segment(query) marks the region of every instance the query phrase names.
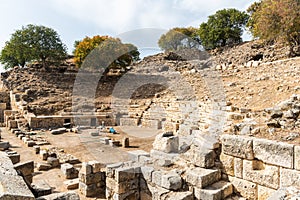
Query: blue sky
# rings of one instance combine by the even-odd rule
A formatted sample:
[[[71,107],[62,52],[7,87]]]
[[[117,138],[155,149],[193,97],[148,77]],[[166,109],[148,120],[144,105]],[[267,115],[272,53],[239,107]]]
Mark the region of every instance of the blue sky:
[[[0,36],[0,47],[1,49],[14,31],[28,24],[44,25],[52,28],[58,32],[63,42],[67,45],[69,54],[73,49],[74,40],[80,40],[86,36],[103,35],[117,36],[121,38],[129,35],[133,35],[139,30],[147,29],[156,32],[163,32],[173,27],[182,27],[193,26],[198,27],[202,22],[206,21],[208,16],[223,8],[236,8],[240,10],[245,10],[255,0],[212,0],[208,1],[200,0],[42,0],[0,0],[0,23],[1,27]],[[157,48],[154,43],[150,48],[147,46],[144,53]],[[158,35],[152,34],[153,37]]]

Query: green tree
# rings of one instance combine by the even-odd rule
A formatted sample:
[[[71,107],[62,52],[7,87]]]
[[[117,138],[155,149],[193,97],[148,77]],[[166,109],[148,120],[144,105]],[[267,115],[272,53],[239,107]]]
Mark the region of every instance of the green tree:
[[[120,39],[107,36],[95,36],[92,38],[87,37],[80,41],[76,41],[74,46],[75,46],[74,54],[75,58],[75,62],[76,62],[78,66],[83,66],[86,68],[90,68],[95,69],[104,68],[108,70],[110,68],[120,68],[118,67],[124,68],[129,65],[133,62],[139,60],[139,56],[140,54],[136,46],[132,44],[126,44],[122,43]]]
[[[251,5],[248,9],[248,11],[254,11],[251,13],[251,22],[248,26],[253,36],[264,40],[271,41],[282,41],[287,44],[290,48],[289,56],[300,55],[300,17],[299,13],[300,7],[300,0],[276,0],[278,1],[270,0],[262,0],[259,4],[255,5]],[[254,7],[256,9],[251,9]]]
[[[66,47],[61,41],[57,32],[50,28],[43,26],[39,26],[30,24],[20,30],[15,31],[12,35],[9,41],[6,42],[4,47],[1,52],[0,59],[1,63],[4,64],[6,69],[17,65],[24,67],[26,63],[34,60],[41,61],[44,67],[47,67],[48,64],[55,62],[59,62],[67,57]]]
[[[215,14],[208,17],[208,21],[205,23],[201,23],[198,33],[202,43],[205,49],[214,49],[214,48],[228,45],[235,44],[242,42],[242,37],[243,29],[245,26],[249,17],[249,16],[246,12],[242,12],[236,9],[224,9],[216,12]]]
[[[199,39],[199,37],[197,33],[197,29],[192,27],[184,28],[180,28],[176,27],[176,28],[171,29],[166,33],[161,36],[158,42],[159,47],[163,50],[166,51],[174,51],[179,50],[185,48],[197,48],[199,47],[201,43]]]

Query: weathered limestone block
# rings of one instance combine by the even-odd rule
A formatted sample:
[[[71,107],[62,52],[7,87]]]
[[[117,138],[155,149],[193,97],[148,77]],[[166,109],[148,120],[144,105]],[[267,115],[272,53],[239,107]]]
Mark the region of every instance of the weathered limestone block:
[[[79,178],[80,182],[87,184],[85,185],[97,184],[104,185],[105,179],[105,172],[96,172],[98,173],[88,174],[79,173]]]
[[[8,128],[10,129],[14,128],[18,128],[18,125],[16,120],[9,120],[8,123]]]
[[[161,186],[166,189],[171,190],[179,190],[181,188],[182,184],[182,180],[180,176],[180,175],[175,172],[169,172],[169,173],[162,175],[162,177]]]
[[[252,160],[254,161],[244,160],[243,163],[243,175],[244,179],[261,185],[267,187],[275,189],[279,189],[279,167],[265,164],[260,161]]]
[[[234,166],[234,159],[236,159],[232,156],[227,155],[223,153],[221,153],[220,158],[220,160],[222,164],[222,172],[228,175],[234,176],[235,175]]]
[[[92,166],[92,172],[94,173],[101,172],[104,167],[105,169],[105,165],[97,161],[89,161],[88,164]]]
[[[140,196],[138,191],[134,190],[130,191],[129,191],[126,193],[121,194],[115,193],[112,198],[114,200],[131,200],[140,199]]]
[[[283,168],[280,168],[280,187],[290,187],[288,186],[300,187],[300,171]]]
[[[140,157],[143,156],[151,157],[149,156],[151,155],[147,152],[142,150],[133,150],[135,151],[130,151],[128,152],[129,158],[133,161],[139,162],[140,161]]]
[[[294,150],[294,145],[281,142],[271,141],[271,140],[255,138],[254,140],[253,138],[253,147],[254,157],[266,163],[270,164],[284,167],[289,168],[293,168],[293,157],[294,153],[293,148]]]
[[[167,153],[178,153],[179,147],[179,140],[178,136],[175,136],[171,133],[165,133],[157,135],[153,144],[153,149],[156,150],[161,151]]]
[[[141,178],[145,179],[147,182],[151,182],[152,180],[152,174],[154,170],[154,168],[152,167],[142,166],[141,169]]]
[[[234,176],[238,178],[243,178],[243,160],[239,158],[234,158]]]
[[[32,179],[33,175],[32,175],[34,172],[34,161],[26,161],[28,162],[19,163],[14,165],[15,170],[19,171],[20,172],[21,172],[24,177],[24,178],[28,183],[32,183]]]
[[[51,165],[52,168],[59,167],[59,163],[60,165],[59,160],[60,159],[52,157],[48,157],[47,159],[47,163]]]
[[[59,200],[63,199],[72,200],[80,200],[80,199],[79,195],[75,192],[71,191],[72,192],[56,193],[55,193],[48,195],[37,198],[37,200]]]
[[[100,194],[104,194],[105,190],[104,192],[105,189],[97,186],[97,184],[86,185],[85,183],[79,181],[79,191],[86,197],[93,197]]]
[[[63,164],[61,166],[61,170],[65,176],[66,179],[71,179],[78,178],[78,175],[79,171],[75,168],[74,167],[74,166],[68,163]]]
[[[276,190],[266,187],[258,185],[258,200],[268,200],[271,195],[276,192]]]
[[[194,196],[192,192],[171,192],[165,195],[166,197],[163,199],[168,200],[194,200]]]
[[[93,172],[93,170],[91,169],[93,169],[91,164],[84,162],[83,161],[82,166],[80,170],[80,174],[81,173],[88,175],[86,174],[92,174]]]
[[[219,181],[219,182],[213,184],[203,189],[195,188],[195,198],[198,200],[220,200],[224,199],[233,193],[233,188],[231,183],[223,181]]]
[[[118,183],[123,182],[127,182],[125,181],[132,180],[138,178],[138,177],[140,174],[140,167],[123,167],[121,168],[117,168],[115,171],[115,179]]]
[[[152,185],[148,185],[150,191],[152,195],[152,200],[159,200],[163,199],[163,197],[167,195],[168,192],[170,192],[169,190],[159,187],[155,186],[155,187],[150,186]]]
[[[45,150],[40,150],[40,156],[42,160],[47,160],[47,159],[49,155],[47,151]]]
[[[10,146],[9,142],[0,141],[0,149],[1,151],[8,150]]]
[[[115,169],[116,169],[122,166],[125,163],[120,162],[118,163],[110,164],[106,166],[106,176],[109,178],[114,178],[115,174]],[[82,166],[86,165],[85,168],[85,170],[83,170],[83,168],[81,168],[80,172],[81,174],[82,169],[83,171],[83,173],[92,173],[92,166],[86,163],[83,163]]]
[[[235,193],[239,193],[242,196],[250,200],[256,200],[258,195],[257,192],[257,184],[250,182],[246,180],[241,179],[234,177],[228,176],[229,180],[232,184],[234,187],[234,189]]]
[[[18,175],[11,161],[4,152],[0,152],[0,199],[7,199],[22,200],[26,199],[27,200],[35,200],[34,196],[27,186],[22,177]]]
[[[153,183],[158,186],[161,186],[162,181],[162,177],[163,173],[162,171],[155,171],[153,173],[152,171],[152,176],[151,180],[152,178],[152,183]]]
[[[51,165],[47,163],[37,163],[37,170],[40,171],[46,171],[50,169],[51,169]]]
[[[162,124],[160,120],[154,120],[144,119],[140,122],[142,122],[142,126],[147,128],[160,129],[162,128]]]
[[[76,179],[72,179],[70,180],[64,181],[64,185],[67,187],[65,188],[69,190],[78,189],[79,185],[79,180],[77,177]]]
[[[129,139],[130,138],[126,137],[122,139],[122,147],[127,148],[129,147]]]
[[[39,197],[51,194],[52,193],[52,189],[49,185],[48,183],[43,180],[37,180],[39,181],[35,181],[33,185],[32,183],[32,187],[35,192],[35,195],[36,193],[37,197]]]
[[[215,152],[212,150],[200,147],[194,146],[196,145],[191,145],[190,150],[183,154],[183,158],[184,158],[196,166],[204,168],[210,168],[214,166],[215,164]]]
[[[8,157],[10,158],[13,164],[19,163],[20,161],[20,154],[16,153],[18,152],[12,151],[11,152],[7,152]]]
[[[185,181],[189,184],[200,189],[205,187],[220,180],[221,176],[221,174],[219,170],[213,169],[195,168],[191,169],[187,169],[186,174]]]
[[[300,170],[300,146],[295,146],[294,149],[294,167],[296,170]]]
[[[169,166],[175,162],[178,159],[179,155],[180,154],[174,153],[166,153],[161,151],[153,150],[153,148],[150,152],[150,155],[156,165],[157,164],[159,166]]]
[[[138,124],[138,119],[132,118],[120,118],[120,126],[137,126]]]
[[[253,143],[252,138],[246,136],[230,135],[223,135],[221,136],[222,148],[222,152],[225,154],[230,155],[236,157],[248,159],[250,160],[254,158],[253,151]]]

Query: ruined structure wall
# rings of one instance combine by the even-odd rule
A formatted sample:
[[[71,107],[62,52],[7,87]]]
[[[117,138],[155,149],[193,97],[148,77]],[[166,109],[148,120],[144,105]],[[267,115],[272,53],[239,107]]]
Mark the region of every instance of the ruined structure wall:
[[[220,156],[220,159],[224,174],[228,176],[229,180],[233,185],[236,191],[240,193],[244,197],[248,199],[266,199],[273,193],[280,188],[289,187],[289,186],[300,187],[300,146],[296,145],[259,138],[236,135],[223,135],[221,139],[222,147],[222,152]]]

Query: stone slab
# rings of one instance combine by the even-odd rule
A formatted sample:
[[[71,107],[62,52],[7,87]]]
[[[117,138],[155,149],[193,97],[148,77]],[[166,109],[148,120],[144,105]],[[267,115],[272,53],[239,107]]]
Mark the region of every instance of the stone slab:
[[[226,134],[221,136],[222,148],[222,152],[225,154],[230,155],[236,157],[248,159],[250,160],[254,158],[253,149],[253,143],[252,138],[246,136],[230,135]]]
[[[289,168],[293,168],[293,164],[294,158],[293,159],[294,153],[294,145],[282,142],[278,142],[270,140],[264,139],[257,138],[253,139],[253,147],[254,157],[266,163],[270,164],[284,167]]]

